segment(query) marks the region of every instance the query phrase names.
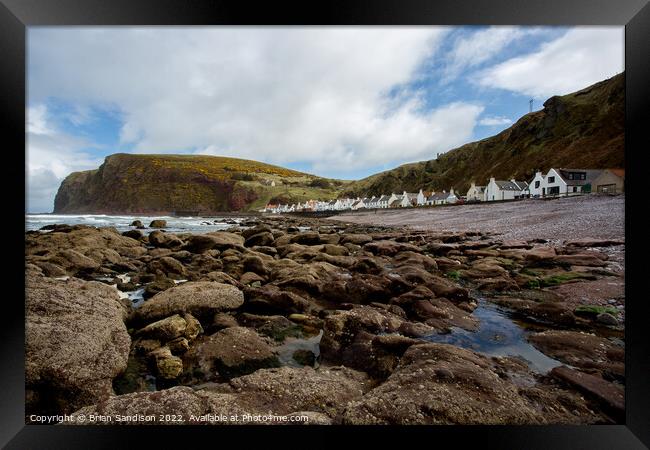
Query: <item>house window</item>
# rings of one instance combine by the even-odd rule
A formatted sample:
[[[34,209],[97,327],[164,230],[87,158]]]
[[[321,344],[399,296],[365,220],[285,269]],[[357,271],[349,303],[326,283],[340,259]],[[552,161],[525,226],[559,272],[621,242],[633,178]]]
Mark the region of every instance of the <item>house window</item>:
[[[585,173],[581,173],[580,175],[580,179],[583,180],[587,179],[586,178],[586,174]]]
[[[569,173],[568,175],[568,179],[571,180],[575,179],[574,178],[574,174],[573,173]]]
[[[548,183],[553,183],[555,182],[555,178],[553,175],[552,177],[548,177]]]
[[[539,188],[540,184],[540,181],[535,181],[535,188]]]

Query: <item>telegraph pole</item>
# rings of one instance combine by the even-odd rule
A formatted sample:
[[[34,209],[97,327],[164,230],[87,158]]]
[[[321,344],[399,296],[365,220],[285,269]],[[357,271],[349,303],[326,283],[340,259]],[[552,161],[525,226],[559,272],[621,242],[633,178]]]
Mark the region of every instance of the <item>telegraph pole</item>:
[[[530,110],[528,111],[532,113],[533,107],[533,99],[530,99],[529,102]]]

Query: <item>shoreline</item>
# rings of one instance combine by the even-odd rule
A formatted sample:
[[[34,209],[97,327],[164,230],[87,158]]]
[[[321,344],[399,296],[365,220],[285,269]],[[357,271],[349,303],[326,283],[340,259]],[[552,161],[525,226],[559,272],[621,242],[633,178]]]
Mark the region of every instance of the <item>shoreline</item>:
[[[418,229],[402,224],[382,225],[267,215],[223,230],[196,234],[155,230],[147,236],[135,229],[121,233],[107,227],[66,226],[44,233],[26,233],[27,285],[27,410],[34,415],[55,407],[70,415],[152,410],[162,414],[183,412],[183,405],[199,402],[221,411],[224,391],[229,393],[229,407],[255,414],[268,411],[278,415],[306,412],[313,422],[330,424],[415,423],[558,423],[575,424],[620,422],[622,414],[625,299],[624,294],[624,241],[591,239],[560,243],[506,238],[489,232]],[[59,342],[54,356],[37,343],[46,336]],[[411,405],[438,405],[417,417],[411,415]],[[74,380],[84,386],[83,395],[62,390]],[[63,392],[64,396],[51,405],[45,392]],[[95,355],[93,346],[79,346],[79,342],[98,342],[103,351]],[[142,292],[141,304],[130,303],[128,293]],[[57,375],[40,384],[39,371]],[[165,410],[160,398],[182,410]],[[476,384],[486,388],[478,395]]]

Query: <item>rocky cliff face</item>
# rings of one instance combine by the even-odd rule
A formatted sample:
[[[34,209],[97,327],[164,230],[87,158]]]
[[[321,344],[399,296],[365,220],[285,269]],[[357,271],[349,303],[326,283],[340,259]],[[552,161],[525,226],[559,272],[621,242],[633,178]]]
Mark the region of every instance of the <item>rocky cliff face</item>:
[[[405,191],[417,192],[420,188],[440,190],[453,187],[464,194],[473,179],[479,185],[484,185],[491,176],[501,179],[532,179],[536,170],[546,171],[552,167],[583,168],[601,168],[624,167],[624,112],[625,98],[624,73],[608,79],[569,95],[552,97],[545,102],[542,110],[524,115],[513,126],[494,136],[477,142],[472,142],[441,155],[438,159],[409,164],[358,181],[348,186],[347,194],[363,196]]]
[[[336,185],[325,188],[311,188],[317,177],[275,166],[247,160],[207,156],[181,155],[149,155],[115,154],[107,157],[102,165],[96,170],[72,173],[62,183],[55,198],[54,213],[127,213],[136,214],[147,213],[164,214],[182,211],[209,214],[227,211],[244,210],[261,207],[275,196],[282,196],[291,201],[303,201],[312,198],[328,198],[336,194]],[[275,181],[278,186],[271,186],[271,181]]]

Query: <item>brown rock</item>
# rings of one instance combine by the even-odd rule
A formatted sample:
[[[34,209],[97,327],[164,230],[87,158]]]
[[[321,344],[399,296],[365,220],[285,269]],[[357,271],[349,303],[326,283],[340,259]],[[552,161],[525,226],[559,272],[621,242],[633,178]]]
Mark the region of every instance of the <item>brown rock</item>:
[[[149,226],[151,228],[164,228],[168,225],[167,224],[166,220],[158,219],[156,219],[151,222]]]
[[[571,369],[562,365],[551,370],[550,374],[585,393],[595,398],[604,405],[609,412],[614,415],[618,422],[624,420],[625,414],[625,396],[623,387],[606,381],[601,378]]]
[[[243,295],[241,291],[233,286],[214,282],[187,282],[169,289],[156,295],[136,310],[136,318],[144,322],[148,322],[175,314],[190,313],[195,316],[212,316],[217,312],[235,309],[243,304]]]
[[[343,416],[343,424],[518,424],[545,423],[544,417],[523,398],[519,394],[516,386],[504,380],[491,370],[491,364],[487,358],[467,350],[444,344],[421,344],[410,346],[401,359],[397,368],[385,382],[348,406]]]
[[[364,245],[363,249],[376,255],[393,256],[400,252],[409,251],[419,253],[421,252],[420,248],[410,244],[386,240],[380,240],[371,242]]]
[[[364,234],[348,234],[346,233],[341,236],[340,244],[344,244],[348,243],[352,244],[362,246],[372,241],[374,239],[370,235]]]
[[[279,366],[279,362],[271,347],[252,329],[243,327],[228,327],[208,337],[196,351],[199,358],[199,365],[206,373],[216,371],[223,377],[230,378],[251,373],[261,368],[275,367]]]
[[[37,393],[37,397],[51,399],[51,405],[26,404],[27,411],[39,412],[47,408],[62,413],[69,413],[84,405],[93,403],[112,394],[112,379],[126,369],[131,340],[123,321],[126,317],[127,312],[120,302],[117,292],[114,288],[98,282],[86,282],[73,278],[67,281],[58,281],[29,273],[26,280],[25,363],[26,391]]]

